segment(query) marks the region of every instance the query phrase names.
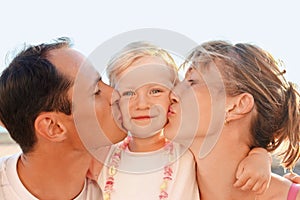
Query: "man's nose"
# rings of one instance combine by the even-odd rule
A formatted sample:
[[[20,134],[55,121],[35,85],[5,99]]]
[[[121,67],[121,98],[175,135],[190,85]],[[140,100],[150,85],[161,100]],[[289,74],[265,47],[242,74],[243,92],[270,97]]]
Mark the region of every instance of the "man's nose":
[[[179,102],[179,98],[178,97],[175,93],[175,92],[172,91],[170,95],[170,100],[172,104],[174,103],[178,103]]]

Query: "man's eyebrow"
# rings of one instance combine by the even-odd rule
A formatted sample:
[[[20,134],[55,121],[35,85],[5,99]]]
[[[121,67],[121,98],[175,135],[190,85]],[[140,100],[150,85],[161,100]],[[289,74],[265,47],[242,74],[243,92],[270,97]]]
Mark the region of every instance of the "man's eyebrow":
[[[98,74],[96,78],[95,76],[95,80],[93,77],[94,80],[89,87],[90,90],[94,90],[95,88],[95,86],[97,86],[99,81],[102,81],[102,77]]]
[[[96,84],[100,81],[102,81],[102,77],[99,75],[100,76],[96,79],[95,84]]]

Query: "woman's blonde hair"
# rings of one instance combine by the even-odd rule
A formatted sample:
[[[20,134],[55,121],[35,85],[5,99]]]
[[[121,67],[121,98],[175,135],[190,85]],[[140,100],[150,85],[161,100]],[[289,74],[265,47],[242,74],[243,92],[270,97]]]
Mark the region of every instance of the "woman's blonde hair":
[[[186,63],[191,62],[195,68],[206,66],[207,68],[209,62],[214,62],[222,75],[227,96],[235,96],[244,93],[248,93],[253,96],[255,103],[256,115],[252,121],[251,131],[253,140],[252,147],[262,147],[271,152],[278,148],[281,144],[285,144],[280,154],[282,158],[281,164],[287,168],[292,169],[299,158],[300,154],[299,144],[300,134],[300,97],[295,84],[287,81],[284,76],[285,70],[280,70],[280,62],[276,61],[270,53],[254,45],[244,43],[240,43],[233,45],[224,41],[210,41],[195,48],[189,56]]]
[[[170,54],[165,50],[147,42],[141,41],[137,42],[134,42],[127,45],[119,52],[115,55],[112,58],[108,63],[107,70],[106,72],[110,82],[111,87],[115,87],[117,77],[122,73],[135,61],[143,57],[148,56],[153,56],[161,58],[167,65],[173,69],[175,77],[174,84],[179,81],[178,80],[178,68]]]

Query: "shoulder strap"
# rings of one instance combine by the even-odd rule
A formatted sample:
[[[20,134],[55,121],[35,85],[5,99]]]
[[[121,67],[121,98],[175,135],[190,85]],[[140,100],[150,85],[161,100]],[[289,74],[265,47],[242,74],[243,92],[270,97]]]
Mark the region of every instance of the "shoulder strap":
[[[290,186],[290,187],[288,195],[287,200],[296,200],[297,195],[300,188],[300,184],[291,183],[293,184]]]

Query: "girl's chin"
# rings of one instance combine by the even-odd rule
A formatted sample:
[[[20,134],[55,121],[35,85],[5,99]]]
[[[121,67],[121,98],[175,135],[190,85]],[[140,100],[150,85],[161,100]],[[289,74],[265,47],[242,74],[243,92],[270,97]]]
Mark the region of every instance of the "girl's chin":
[[[169,122],[165,125],[164,130],[164,135],[167,139],[172,140],[173,140],[175,136],[174,133],[178,132],[177,131],[177,129],[171,125],[173,124]]]

